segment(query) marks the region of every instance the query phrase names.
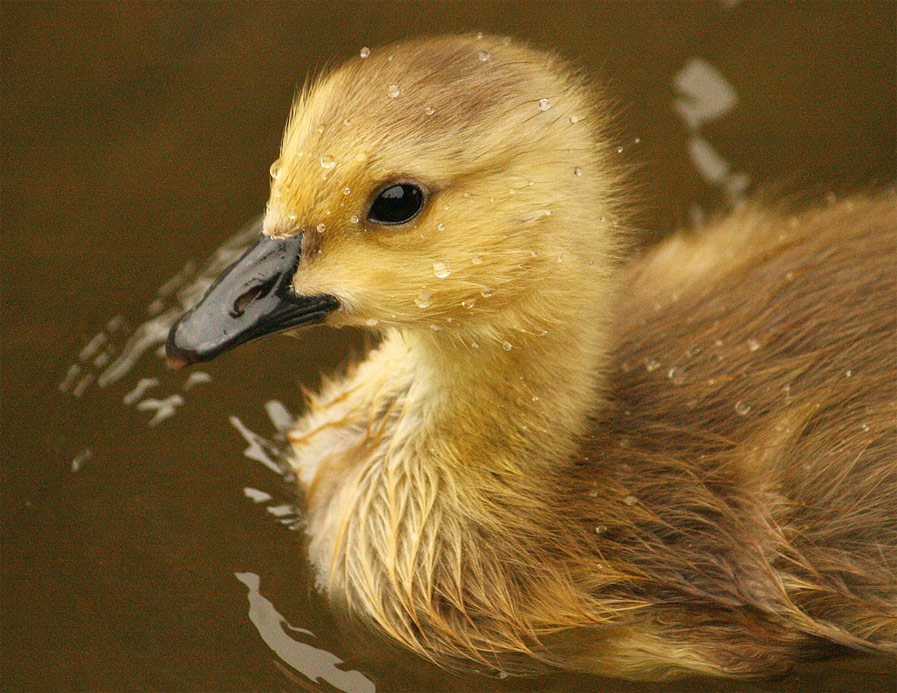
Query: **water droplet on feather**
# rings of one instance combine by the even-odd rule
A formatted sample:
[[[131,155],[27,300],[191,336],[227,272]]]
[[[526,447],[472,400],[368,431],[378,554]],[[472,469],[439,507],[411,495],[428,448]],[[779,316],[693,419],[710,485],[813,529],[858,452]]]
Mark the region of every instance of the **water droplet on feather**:
[[[452,270],[449,266],[450,260],[445,260],[445,261],[433,263],[433,271],[436,277],[442,279],[446,278],[451,275]]]
[[[431,300],[433,293],[432,291],[424,290],[419,293],[415,299],[415,303],[417,307],[423,309],[429,307],[431,304]]]

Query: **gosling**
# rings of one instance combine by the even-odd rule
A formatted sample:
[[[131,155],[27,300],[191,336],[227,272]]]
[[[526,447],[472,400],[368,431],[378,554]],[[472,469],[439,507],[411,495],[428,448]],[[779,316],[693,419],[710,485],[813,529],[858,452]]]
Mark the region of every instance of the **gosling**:
[[[780,674],[801,661],[852,651],[897,654],[897,285],[894,256],[897,207],[893,191],[850,198],[800,213],[749,205],[703,232],[677,233],[648,252],[625,261],[622,234],[630,201],[610,159],[608,108],[583,79],[555,56],[494,37],[451,36],[404,42],[358,56],[305,90],[295,102],[272,179],[262,236],[173,328],[166,348],[175,366],[206,360],[251,339],[311,323],[362,327],[380,335],[380,343],[358,364],[308,399],[308,409],[289,434],[306,503],[311,559],[331,600],[410,649],[441,664],[525,675],[550,667],[636,679],[664,679],[688,673],[748,677]]]

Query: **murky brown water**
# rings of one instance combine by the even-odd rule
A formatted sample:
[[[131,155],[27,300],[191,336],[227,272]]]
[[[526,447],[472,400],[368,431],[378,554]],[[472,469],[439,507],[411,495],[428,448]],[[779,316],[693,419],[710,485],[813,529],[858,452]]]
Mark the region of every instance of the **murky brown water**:
[[[880,2],[651,4],[647,3],[330,3],[316,4],[2,4],[3,151],[2,176],[3,367],[2,372],[2,686],[4,690],[460,690],[705,690],[780,691],[893,690],[897,676],[892,662],[850,659],[807,668],[782,681],[736,685],[694,680],[663,688],[563,675],[522,682],[453,676],[364,637],[349,637],[314,590],[289,483],[277,473],[278,425],[301,405],[296,383],[312,384],[362,342],[358,334],[308,331],[300,342],[277,338],[253,344],[192,373],[168,372],[156,354],[162,332],[208,256],[265,204],[268,171],[294,89],[307,74],[359,50],[405,36],[467,29],[510,34],[574,57],[620,98],[620,157],[643,192],[645,237],[662,234],[765,184],[823,194],[893,182],[897,167],[897,99],[895,95],[897,4]]]

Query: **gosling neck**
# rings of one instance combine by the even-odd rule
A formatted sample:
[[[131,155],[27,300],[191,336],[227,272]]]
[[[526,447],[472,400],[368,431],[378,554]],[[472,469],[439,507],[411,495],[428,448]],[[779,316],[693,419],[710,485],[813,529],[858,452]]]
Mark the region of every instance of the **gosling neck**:
[[[524,472],[526,465],[533,465],[535,471],[546,465],[555,467],[569,458],[589,416],[600,400],[604,344],[601,315],[591,314],[533,324],[535,328],[485,338],[403,332],[401,337],[408,349],[410,365],[415,375],[411,393],[428,436],[440,438],[442,444],[461,458],[483,459],[484,454],[502,457],[501,467],[517,466]]]

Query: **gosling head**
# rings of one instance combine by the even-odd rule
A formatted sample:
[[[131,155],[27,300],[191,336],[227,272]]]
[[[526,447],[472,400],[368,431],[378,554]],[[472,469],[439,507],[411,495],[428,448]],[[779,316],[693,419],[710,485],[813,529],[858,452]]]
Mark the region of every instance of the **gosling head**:
[[[594,106],[594,94],[555,57],[499,38],[468,35],[410,41],[362,53],[298,96],[285,132],[280,158],[272,166],[271,194],[265,214],[262,237],[212,287],[202,301],[172,328],[167,347],[170,361],[180,365],[205,360],[253,338],[313,322],[398,329],[440,340],[499,344],[546,330],[604,299],[607,270],[614,245],[609,223],[616,187],[601,144],[607,116]]]

